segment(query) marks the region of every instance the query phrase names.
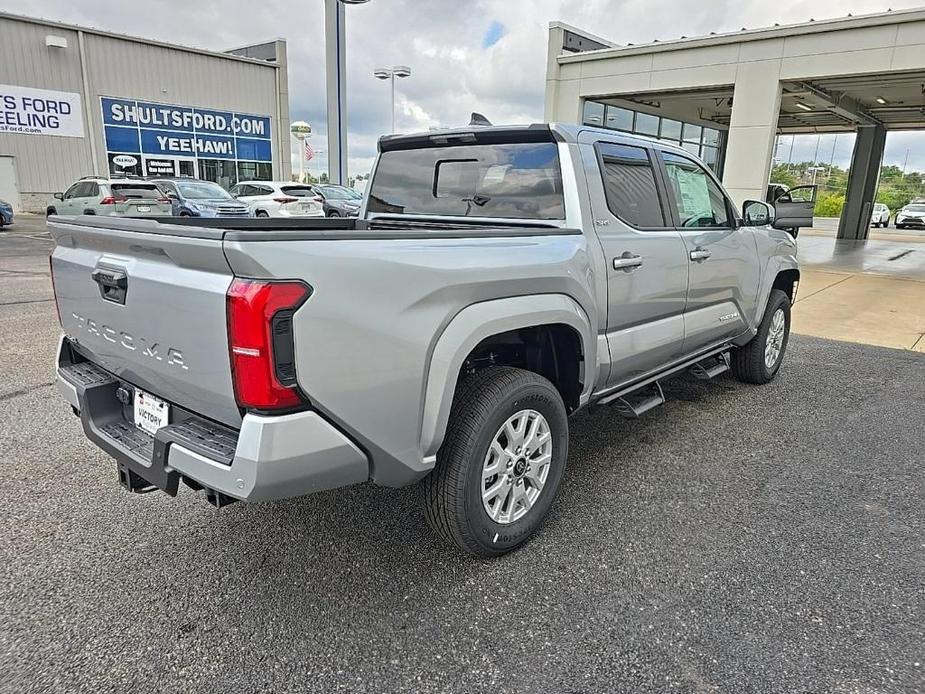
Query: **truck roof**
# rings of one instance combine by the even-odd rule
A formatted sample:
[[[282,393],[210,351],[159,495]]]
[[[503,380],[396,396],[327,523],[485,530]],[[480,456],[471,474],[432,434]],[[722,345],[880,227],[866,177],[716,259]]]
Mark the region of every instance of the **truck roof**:
[[[473,126],[397,135],[386,135],[379,138],[379,152],[447,144],[468,142],[484,144],[515,141],[522,142],[563,142],[573,144],[578,142],[579,135],[584,132],[592,132],[606,137],[611,140],[649,144],[656,143],[665,151],[675,151],[690,156],[689,152],[678,145],[656,138],[597,127],[570,123],[536,123],[519,125]]]

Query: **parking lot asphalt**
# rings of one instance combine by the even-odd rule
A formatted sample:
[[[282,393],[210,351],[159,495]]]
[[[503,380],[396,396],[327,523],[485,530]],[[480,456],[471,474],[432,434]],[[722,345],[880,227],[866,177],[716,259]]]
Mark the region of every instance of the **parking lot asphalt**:
[[[493,561],[474,561],[441,544],[426,528],[416,489],[388,490],[365,485],[278,503],[231,506],[216,512],[195,493],[130,495],[118,486],[112,461],[84,439],[78,422],[50,384],[57,325],[45,257],[50,247],[38,221],[0,236],[0,692],[618,692],[909,692],[925,690],[925,354],[795,336],[779,379],[765,387],[746,386],[725,378],[706,384],[681,378],[669,384],[666,405],[632,422],[603,407],[574,416],[568,469],[551,517],[535,539],[515,554]]]

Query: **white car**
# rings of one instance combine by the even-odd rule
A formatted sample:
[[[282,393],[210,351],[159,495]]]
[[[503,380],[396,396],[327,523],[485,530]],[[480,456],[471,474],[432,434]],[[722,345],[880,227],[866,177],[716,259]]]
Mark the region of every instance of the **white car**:
[[[255,181],[243,181],[232,187],[229,193],[237,199],[250,205],[256,217],[278,217],[291,218],[324,217],[323,204],[317,200],[312,186],[289,182]]]
[[[888,227],[890,222],[891,212],[885,204],[881,203],[875,203],[872,214],[871,223],[871,227]]]

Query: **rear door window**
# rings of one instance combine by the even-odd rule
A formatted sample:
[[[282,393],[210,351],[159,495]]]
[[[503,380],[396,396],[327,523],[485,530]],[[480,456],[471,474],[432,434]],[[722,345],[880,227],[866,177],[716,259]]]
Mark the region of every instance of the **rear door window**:
[[[153,185],[131,184],[112,184],[111,187],[113,194],[127,198],[134,199],[155,199],[159,198],[163,195],[157,187]]]
[[[545,142],[532,143],[483,144],[433,147],[382,152],[369,193],[368,211],[375,213],[410,214],[549,220],[565,218],[565,211],[558,151],[555,143]]]
[[[597,147],[600,158],[604,188],[608,207],[613,214],[622,220],[636,227],[643,228],[665,228],[665,221],[656,183],[654,170],[648,151],[644,148],[617,144],[599,143]]]

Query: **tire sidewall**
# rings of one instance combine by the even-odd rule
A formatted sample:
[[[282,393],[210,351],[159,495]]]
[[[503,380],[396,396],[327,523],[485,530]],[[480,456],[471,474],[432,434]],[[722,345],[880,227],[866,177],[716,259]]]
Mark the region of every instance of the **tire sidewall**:
[[[759,335],[761,347],[760,355],[761,359],[761,367],[767,380],[771,380],[779,370],[783,362],[789,341],[791,322],[791,308],[789,300],[784,292],[774,291],[768,306],[766,317],[762,324]],[[783,310],[785,322],[784,335],[780,352],[773,367],[769,369],[766,364],[764,354],[773,318],[778,309]]]
[[[473,457],[464,477],[466,514],[475,540],[490,553],[502,554],[521,544],[535,532],[542,523],[554,500],[565,469],[568,447],[568,428],[566,411],[559,395],[551,385],[535,383],[522,386],[510,393],[499,406],[484,421],[472,447]],[[490,444],[503,424],[515,413],[528,409],[537,411],[545,417],[553,438],[552,453],[549,474],[541,493],[533,507],[521,519],[509,524],[500,524],[491,520],[482,502],[482,469]]]

